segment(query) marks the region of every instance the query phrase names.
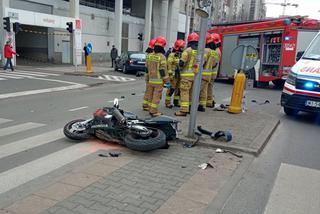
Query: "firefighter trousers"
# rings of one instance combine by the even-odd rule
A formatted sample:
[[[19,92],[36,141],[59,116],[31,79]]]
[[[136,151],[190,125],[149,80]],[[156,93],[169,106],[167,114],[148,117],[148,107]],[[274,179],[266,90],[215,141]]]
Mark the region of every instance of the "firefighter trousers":
[[[151,89],[151,87],[149,83],[147,81],[146,83],[146,89],[145,91],[143,103],[143,107],[144,109],[149,108],[149,107],[151,100],[150,101],[151,97],[150,95]]]
[[[206,106],[209,107],[213,107],[214,97],[214,90],[213,92],[214,88],[213,90],[214,86],[214,82],[216,78],[216,74],[212,75],[212,76],[210,81],[209,81],[207,93],[207,101]]]
[[[180,78],[175,78],[175,82],[176,80],[175,84],[174,97],[174,104],[175,106],[180,105]]]
[[[150,84],[149,82],[149,90],[146,91],[146,96],[148,101],[149,99],[149,112],[152,114],[154,114],[158,112],[158,108],[161,98],[162,94],[163,86],[162,84]]]
[[[176,82],[175,78],[170,76],[170,82],[171,88],[168,88],[166,92],[166,96],[165,103],[166,105],[170,105],[171,103],[171,98],[175,91],[176,86]]]
[[[211,80],[211,78],[209,79],[202,79],[201,83],[200,94],[199,105],[200,105],[205,108],[207,104],[207,100],[209,100],[208,97],[208,92],[209,92],[208,88]]]
[[[190,112],[189,111],[189,106],[191,105],[192,93],[193,79],[189,78],[183,78],[182,76],[180,83],[180,111],[186,113]]]

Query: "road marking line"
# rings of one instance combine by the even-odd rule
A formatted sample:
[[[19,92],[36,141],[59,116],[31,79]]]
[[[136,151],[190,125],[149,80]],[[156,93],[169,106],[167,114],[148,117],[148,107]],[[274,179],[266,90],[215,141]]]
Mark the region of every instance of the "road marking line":
[[[0,77],[8,78],[15,79],[23,79],[23,77],[12,76],[9,74],[7,74],[3,75],[5,74],[0,74]]]
[[[107,150],[112,149],[119,148],[119,146],[108,145],[104,144],[99,146],[95,143],[80,143],[75,145],[59,151],[48,155],[25,164],[11,169],[0,174],[0,194],[4,193],[35,179],[39,177],[49,173],[64,166],[82,158],[95,152],[101,149]]]
[[[6,145],[0,146],[0,159],[23,151],[37,147],[48,143],[57,140],[64,138],[63,132],[62,128],[57,130],[51,131],[46,133],[35,136],[21,140],[5,144]]]
[[[88,85],[78,84],[75,85],[67,86],[53,88],[43,89],[33,90],[18,92],[4,94],[0,94],[0,99],[4,99],[9,98],[22,96],[31,95],[46,93],[62,91],[76,89],[88,87]]]
[[[0,124],[7,123],[7,122],[11,122],[13,120],[2,118],[0,118]]]
[[[17,71],[13,73],[18,74],[31,76],[46,77],[49,75],[40,74],[36,74],[25,72]]]
[[[83,106],[85,107],[73,108],[75,109],[71,109],[67,110],[72,112],[73,111],[75,111],[88,108],[88,106]]]
[[[23,72],[37,74],[47,75],[52,76],[60,76],[60,74],[51,73],[39,72],[35,72],[22,70],[18,70],[20,73],[20,71]]]
[[[44,124],[28,122],[26,123],[25,123],[17,125],[4,128],[0,129],[0,137],[1,137],[13,134],[24,131],[29,130],[31,129],[41,127],[46,125]]]

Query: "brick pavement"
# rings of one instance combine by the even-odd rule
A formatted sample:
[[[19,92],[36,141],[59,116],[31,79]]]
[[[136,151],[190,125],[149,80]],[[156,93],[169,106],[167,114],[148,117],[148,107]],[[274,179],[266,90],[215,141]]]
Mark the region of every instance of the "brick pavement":
[[[159,150],[148,153],[134,152],[124,149],[121,158],[103,158],[99,157],[93,162],[75,169],[71,173],[66,175],[53,184],[3,209],[0,213],[19,214],[35,214],[39,213],[46,214],[72,214],[129,213],[135,214],[146,213],[197,213],[204,210],[239,164],[240,160],[227,154],[215,154],[213,150],[201,147],[185,148],[175,143],[167,150]],[[204,170],[200,169],[198,165],[205,162],[209,162],[215,167]]]

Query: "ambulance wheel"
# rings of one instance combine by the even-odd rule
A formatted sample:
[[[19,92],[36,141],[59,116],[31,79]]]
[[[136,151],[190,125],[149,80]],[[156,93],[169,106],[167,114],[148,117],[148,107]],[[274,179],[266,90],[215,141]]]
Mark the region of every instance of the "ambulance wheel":
[[[286,107],[284,107],[284,112],[289,116],[294,116],[298,114],[299,110],[294,109]]]
[[[285,81],[286,80],[278,79],[277,80],[273,80],[272,82],[275,86],[275,87],[280,89],[283,88]]]

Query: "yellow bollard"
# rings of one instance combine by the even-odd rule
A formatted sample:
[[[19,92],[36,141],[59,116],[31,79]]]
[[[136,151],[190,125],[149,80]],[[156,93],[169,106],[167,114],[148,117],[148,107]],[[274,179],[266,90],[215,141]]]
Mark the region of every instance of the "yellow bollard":
[[[246,79],[245,73],[241,72],[237,74],[236,74],[234,82],[233,91],[230,104],[228,110],[229,113],[241,113],[242,111],[242,102],[245,85]]]
[[[90,55],[89,55],[85,57],[87,57],[87,59],[86,72],[89,73],[93,72],[92,71],[92,62],[91,64],[92,60]]]

